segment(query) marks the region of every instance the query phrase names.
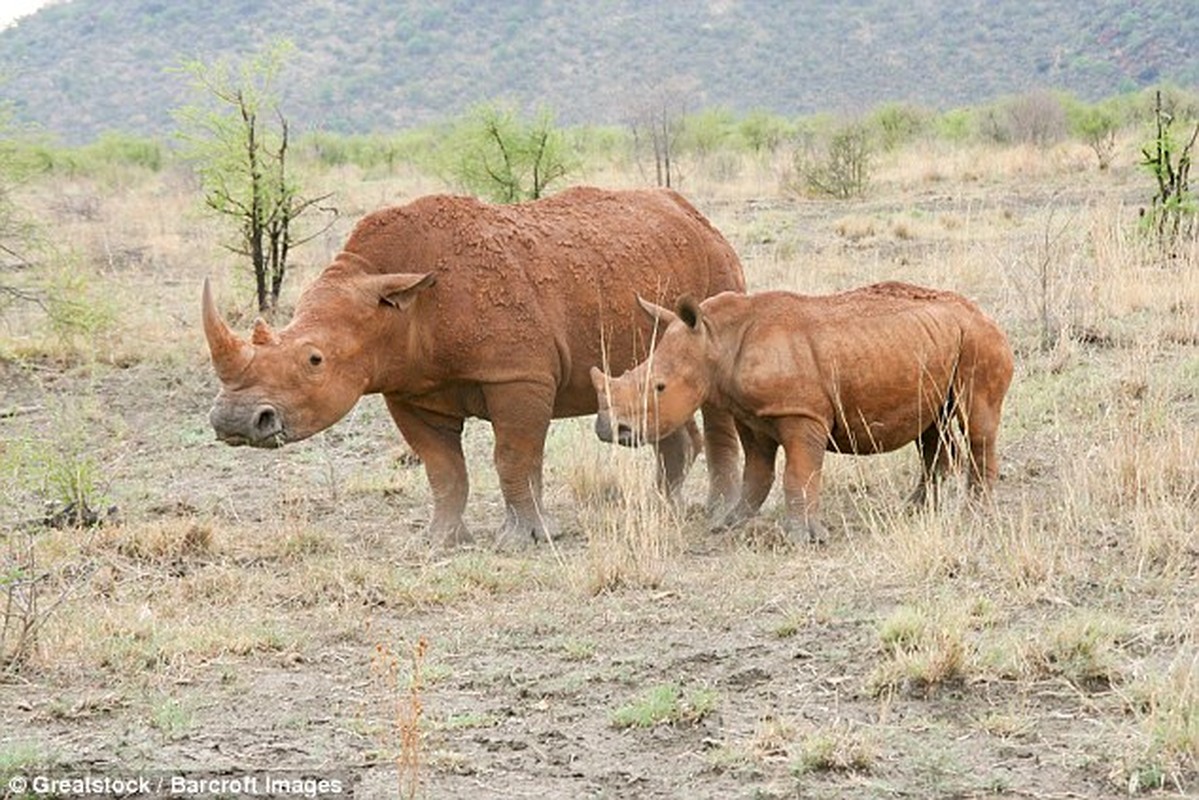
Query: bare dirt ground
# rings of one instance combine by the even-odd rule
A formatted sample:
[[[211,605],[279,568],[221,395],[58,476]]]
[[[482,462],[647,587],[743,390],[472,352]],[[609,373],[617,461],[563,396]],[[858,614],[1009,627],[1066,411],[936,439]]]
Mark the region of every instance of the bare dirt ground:
[[[1013,333],[1021,361],[1002,432],[1003,471],[995,509],[976,511],[955,495],[937,512],[907,513],[898,504],[916,478],[914,452],[868,460],[833,458],[826,481],[832,541],[813,547],[782,546],[770,518],[733,537],[712,537],[697,516],[683,516],[650,578],[628,563],[626,576],[597,591],[598,538],[592,505],[613,505],[649,476],[648,455],[623,453],[616,497],[596,498],[582,489],[612,463],[585,419],[555,423],[549,447],[546,499],[563,532],[552,546],[494,549],[485,542],[502,516],[485,423],[467,426],[473,490],[467,517],[483,545],[445,553],[419,537],[429,505],[421,467],[409,464],[378,398],[368,398],[330,432],[275,453],[229,448],[212,440],[205,418],[216,384],[203,354],[194,272],[163,288],[151,264],[100,272],[121,291],[167,292],[162,316],[178,342],[163,353],[85,361],[13,354],[0,361],[0,457],[7,458],[1,519],[11,559],[34,553],[41,624],[32,656],[0,682],[0,774],[183,774],[232,777],[269,772],[346,780],[358,797],[417,796],[435,798],[1121,797],[1131,791],[1195,792],[1199,545],[1196,541],[1199,366],[1197,264],[1113,263],[1102,210],[1129,193],[1116,179],[1071,196],[1017,175],[998,185],[927,179],[925,192],[859,205],[697,196],[696,200],[741,251],[752,285],[818,291],[902,276],[972,293]],[[96,505],[117,510],[98,528],[58,530],[39,525],[48,473],[65,463],[93,471]],[[1048,350],[1036,348],[1040,314],[1024,291],[1050,264],[1046,302],[1075,325]],[[694,500],[702,493],[702,461],[687,483]]]

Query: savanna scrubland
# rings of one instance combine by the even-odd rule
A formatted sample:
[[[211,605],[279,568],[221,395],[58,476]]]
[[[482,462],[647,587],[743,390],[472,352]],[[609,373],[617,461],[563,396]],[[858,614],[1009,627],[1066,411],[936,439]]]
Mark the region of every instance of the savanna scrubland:
[[[269,452],[230,448],[214,441],[205,417],[216,387],[199,321],[200,281],[211,275],[232,321],[244,332],[255,314],[246,271],[221,245],[226,233],[198,208],[196,182],[181,164],[62,162],[13,186],[23,258],[0,273],[10,291],[0,319],[0,466],[5,673],[0,686],[0,774],[278,771],[344,776],[365,797],[1100,797],[1142,792],[1189,795],[1199,781],[1199,243],[1192,234],[1162,244],[1143,222],[1156,182],[1139,164],[1151,128],[1131,122],[1116,132],[1107,169],[1077,136],[1038,141],[924,132],[871,148],[868,185],[845,200],[811,194],[797,178],[794,140],[761,150],[723,147],[680,153],[674,184],[720,229],[740,254],[751,291],[774,288],[821,294],[885,279],[927,284],[971,296],[1009,333],[1017,363],[1000,433],[1001,476],[992,504],[979,508],[953,483],[936,509],[912,510],[902,503],[918,477],[915,451],[825,461],[824,514],[832,533],[825,545],[786,545],[776,523],[778,486],[759,519],[731,535],[713,536],[690,506],[703,500],[702,459],[687,480],[685,508],[670,509],[652,491],[650,452],[615,449],[595,439],[591,417],[554,422],[547,448],[546,501],[562,532],[551,544],[521,550],[489,548],[485,534],[503,519],[486,423],[467,423],[472,492],[466,522],[481,535],[477,547],[441,551],[419,535],[430,511],[426,485],[377,398],[365,398],[347,418],[314,439]],[[329,163],[309,156],[302,176],[340,210],[333,227],[297,251],[278,319],[364,211],[453,187],[412,163]],[[580,162],[565,182],[628,187],[652,182],[652,167],[613,146]],[[69,503],[100,518],[81,526]]]

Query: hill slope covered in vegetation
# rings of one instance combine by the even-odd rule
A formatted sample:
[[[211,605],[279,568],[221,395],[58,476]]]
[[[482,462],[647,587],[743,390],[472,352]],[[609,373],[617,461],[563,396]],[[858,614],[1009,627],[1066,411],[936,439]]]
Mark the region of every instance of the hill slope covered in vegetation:
[[[0,33],[0,79],[18,117],[74,143],[108,130],[155,135],[171,128],[170,110],[184,102],[186,80],[171,68],[184,60],[245,56],[282,37],[298,44],[286,82],[285,111],[304,127],[350,132],[396,129],[452,116],[481,101],[505,98],[526,107],[546,105],[564,122],[620,122],[640,99],[662,85],[681,86],[694,106],[726,106],[738,112],[758,108],[789,115],[821,111],[858,111],[888,100],[947,108],[1041,87],[1060,87],[1090,99],[1162,81],[1199,82],[1199,17],[1175,0],[1043,0],[949,3],[932,0],[873,0],[830,2],[783,0],[679,0],[663,3],[514,0],[503,3],[402,0],[380,6],[363,0],[212,0],[203,4],[159,0],[71,0],[51,5]]]

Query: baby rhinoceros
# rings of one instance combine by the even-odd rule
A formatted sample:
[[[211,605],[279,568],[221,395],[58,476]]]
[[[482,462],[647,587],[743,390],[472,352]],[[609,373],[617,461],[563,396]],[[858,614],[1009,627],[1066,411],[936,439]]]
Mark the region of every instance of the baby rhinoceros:
[[[997,477],[996,437],[1004,398],[1013,373],[1013,357],[1005,335],[976,305],[958,294],[889,281],[830,296],[805,296],[776,290],[747,296],[724,292],[700,302],[683,296],[674,312],[642,300],[641,307],[665,327],[650,358],[613,380],[594,367],[590,374],[600,399],[596,428],[599,438],[633,446],[669,435],[687,422],[701,404],[727,408],[734,416],[746,457],[740,500],[718,527],[731,528],[757,513],[772,487],[778,446],[784,448],[785,529],[790,538],[824,539],[819,513],[822,462],[826,451],[863,455],[882,453],[915,441],[924,465],[913,501],[923,502],[953,459],[952,423],[956,420],[969,446],[969,485],[977,492],[988,492]]]

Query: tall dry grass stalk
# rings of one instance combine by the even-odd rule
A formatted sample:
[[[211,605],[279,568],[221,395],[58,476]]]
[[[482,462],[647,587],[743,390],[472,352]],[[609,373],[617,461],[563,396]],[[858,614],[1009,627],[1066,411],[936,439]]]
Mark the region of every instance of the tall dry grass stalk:
[[[578,523],[587,545],[580,558],[578,584],[593,594],[623,587],[657,588],[667,581],[671,570],[677,568],[685,539],[685,523],[681,509],[671,504],[657,488],[654,478],[654,460],[651,448],[632,450],[600,443],[586,431],[576,428],[573,433],[566,479],[578,509]]]

